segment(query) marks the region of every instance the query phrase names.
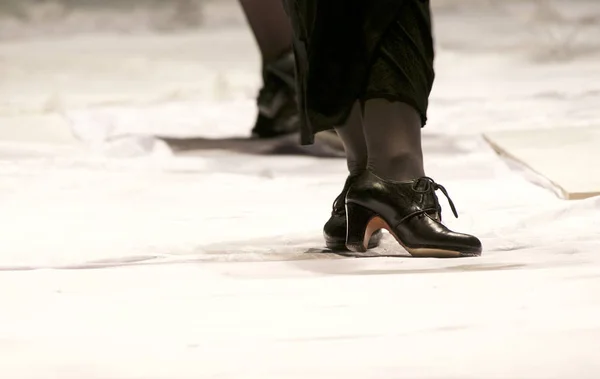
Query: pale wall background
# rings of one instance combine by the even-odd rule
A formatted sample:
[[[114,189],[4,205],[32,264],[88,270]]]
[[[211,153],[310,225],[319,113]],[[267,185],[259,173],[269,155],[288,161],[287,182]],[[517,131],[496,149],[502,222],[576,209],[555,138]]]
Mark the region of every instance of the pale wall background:
[[[124,33],[137,33],[150,31],[171,32],[207,27],[220,27],[243,23],[244,19],[236,0],[0,0],[0,40],[33,37],[61,36],[66,34],[111,31],[120,31]],[[435,13],[457,12],[462,14],[461,21],[464,25],[465,16],[481,17],[486,14],[500,20],[496,25],[490,23],[490,28],[495,28],[497,33],[499,25],[503,24],[508,27],[507,32],[515,31],[523,23],[530,25],[545,24],[600,25],[600,1],[596,0],[431,0]],[[560,30],[562,36],[573,32]]]

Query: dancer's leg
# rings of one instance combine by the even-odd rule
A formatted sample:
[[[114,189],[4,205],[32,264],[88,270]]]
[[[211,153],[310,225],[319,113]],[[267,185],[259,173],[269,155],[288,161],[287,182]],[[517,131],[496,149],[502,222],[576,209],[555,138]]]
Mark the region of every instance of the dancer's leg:
[[[243,9],[261,52],[264,65],[272,62],[291,50],[293,34],[290,22],[284,10],[282,0],[240,0]]]
[[[371,99],[365,103],[364,130],[368,155],[368,161],[367,166],[370,171],[384,179],[399,181],[414,179],[424,176],[423,157],[421,142],[421,119],[417,111],[411,106],[401,102],[391,102],[385,99]]]

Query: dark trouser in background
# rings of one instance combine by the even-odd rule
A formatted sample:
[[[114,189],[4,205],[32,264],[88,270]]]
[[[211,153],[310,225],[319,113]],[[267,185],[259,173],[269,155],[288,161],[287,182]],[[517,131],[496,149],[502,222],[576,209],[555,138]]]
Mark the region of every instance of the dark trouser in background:
[[[298,132],[299,124],[294,75],[294,59],[292,51],[293,34],[289,20],[284,11],[282,0],[240,0],[242,7],[260,50],[262,59],[262,71],[263,85],[257,98],[258,116],[251,135],[256,138],[269,138]]]

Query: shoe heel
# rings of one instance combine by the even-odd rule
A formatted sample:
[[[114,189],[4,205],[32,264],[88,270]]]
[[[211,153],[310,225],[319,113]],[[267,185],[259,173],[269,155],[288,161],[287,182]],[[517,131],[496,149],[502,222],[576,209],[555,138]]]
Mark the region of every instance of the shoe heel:
[[[355,252],[366,252],[368,248],[368,244],[371,236],[376,230],[369,230],[369,224],[377,215],[376,213],[360,205],[352,203],[347,203],[346,206],[347,224],[346,239],[346,246],[348,250]]]

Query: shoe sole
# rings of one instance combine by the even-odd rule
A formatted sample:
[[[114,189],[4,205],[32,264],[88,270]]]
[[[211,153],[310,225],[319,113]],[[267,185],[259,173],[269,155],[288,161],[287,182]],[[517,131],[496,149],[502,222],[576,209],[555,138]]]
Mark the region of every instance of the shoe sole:
[[[481,251],[477,252],[464,252],[452,250],[431,248],[411,248],[406,246],[396,235],[388,223],[379,216],[374,216],[368,223],[365,232],[362,246],[351,244],[347,246],[348,250],[356,252],[365,252],[364,248],[368,243],[372,234],[379,230],[383,229],[387,230],[404,249],[413,257],[428,258],[450,258],[473,257],[477,257],[481,255]]]

